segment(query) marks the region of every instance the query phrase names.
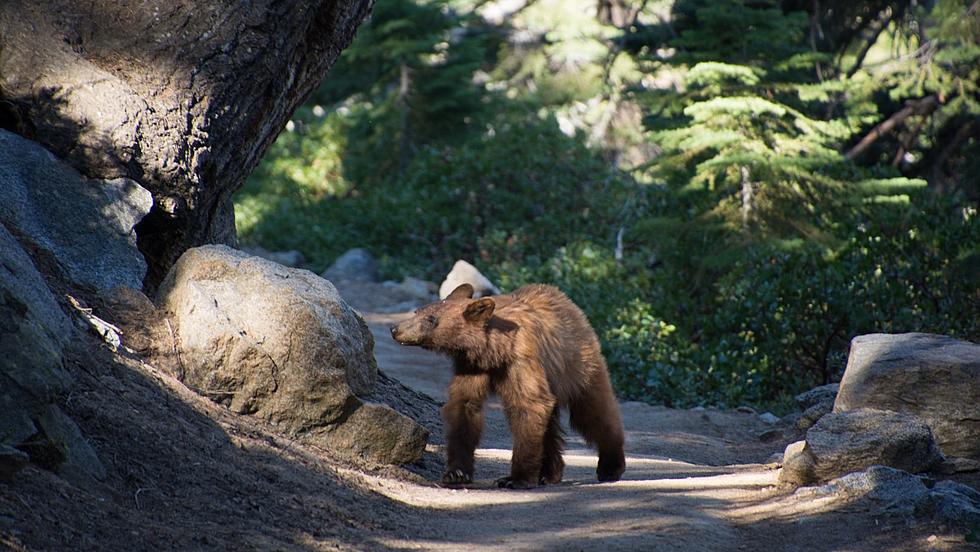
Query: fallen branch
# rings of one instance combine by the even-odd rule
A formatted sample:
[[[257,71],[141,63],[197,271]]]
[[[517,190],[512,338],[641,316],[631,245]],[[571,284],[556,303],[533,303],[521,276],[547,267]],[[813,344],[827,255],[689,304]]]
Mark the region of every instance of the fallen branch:
[[[79,301],[70,295],[66,295],[70,304],[109,347],[113,352],[117,352],[122,346],[120,334],[124,333],[117,327],[110,323],[92,314],[92,309],[83,307]]]
[[[844,155],[847,159],[852,160],[859,156],[879,138],[892,130],[912,115],[929,115],[941,105],[938,96],[931,95],[924,98],[907,102],[906,106],[875,127]]]

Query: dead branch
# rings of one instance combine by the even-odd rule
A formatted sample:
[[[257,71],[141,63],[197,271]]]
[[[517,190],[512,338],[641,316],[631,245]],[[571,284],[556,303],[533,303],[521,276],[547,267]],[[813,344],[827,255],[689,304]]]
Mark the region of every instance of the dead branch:
[[[904,107],[876,126],[845,154],[846,159],[852,160],[859,156],[879,138],[892,130],[912,115],[929,115],[939,107],[940,103],[938,96],[934,94],[921,99],[908,101]]]

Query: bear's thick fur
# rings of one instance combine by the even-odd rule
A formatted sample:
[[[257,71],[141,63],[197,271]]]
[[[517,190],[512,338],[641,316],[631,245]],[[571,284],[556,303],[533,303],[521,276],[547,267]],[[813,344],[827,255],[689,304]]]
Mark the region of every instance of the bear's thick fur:
[[[625,468],[623,430],[618,406],[597,337],[581,310],[556,288],[545,285],[526,285],[509,294],[473,300],[473,287],[463,283],[444,300],[418,309],[412,318],[390,329],[396,342],[446,353],[454,360],[454,375],[443,412],[447,427],[447,469],[442,481],[449,484],[471,483],[474,471],[474,452],[480,440],[483,423],[483,404],[490,391],[500,396],[512,433],[514,446],[510,476],[497,481],[501,487],[522,488],[561,481],[564,467],[562,452],[564,443],[559,418],[559,407],[569,408],[571,424],[599,454],[597,476],[600,481],[618,481]]]

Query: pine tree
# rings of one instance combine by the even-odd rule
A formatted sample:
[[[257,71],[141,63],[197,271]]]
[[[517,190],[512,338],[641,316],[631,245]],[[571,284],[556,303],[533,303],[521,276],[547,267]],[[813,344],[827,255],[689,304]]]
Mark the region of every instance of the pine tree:
[[[380,181],[403,170],[421,146],[434,143],[452,143],[473,128],[479,128],[483,118],[489,111],[489,99],[482,87],[474,83],[474,73],[493,56],[494,40],[491,30],[471,15],[456,13],[445,0],[380,0],[375,6],[370,20],[362,26],[354,43],[345,51],[316,95],[316,100],[327,105],[347,101],[350,106],[352,123],[348,138],[348,169],[352,179],[360,183]]]

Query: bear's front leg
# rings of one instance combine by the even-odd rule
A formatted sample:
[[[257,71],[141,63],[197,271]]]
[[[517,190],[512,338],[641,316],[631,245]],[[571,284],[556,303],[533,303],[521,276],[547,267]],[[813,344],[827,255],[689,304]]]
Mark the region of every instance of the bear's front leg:
[[[489,376],[485,374],[456,374],[448,389],[448,399],[441,412],[446,423],[447,453],[447,468],[442,478],[443,483],[449,485],[467,484],[472,482],[474,471],[474,452],[480,440],[483,424],[483,405],[489,389]]]
[[[545,451],[545,438],[556,403],[555,399],[544,386],[528,386],[526,381],[521,385],[508,385],[506,389],[499,390],[513,438],[513,449],[510,476],[496,480],[499,487],[518,489],[535,487],[540,484],[542,467]],[[530,391],[536,387],[536,392]]]

